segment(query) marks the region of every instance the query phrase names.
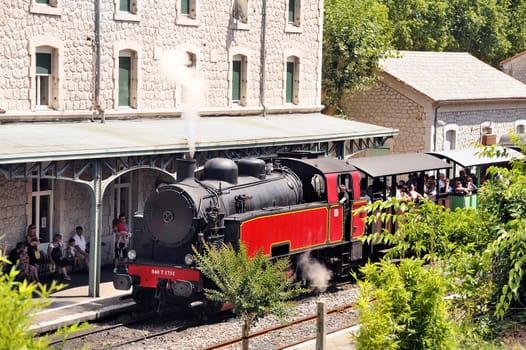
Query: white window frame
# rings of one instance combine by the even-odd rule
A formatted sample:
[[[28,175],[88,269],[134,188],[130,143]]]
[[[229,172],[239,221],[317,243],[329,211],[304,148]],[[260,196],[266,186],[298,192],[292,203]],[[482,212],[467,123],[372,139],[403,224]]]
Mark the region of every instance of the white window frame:
[[[121,207],[121,199],[123,190],[126,190],[127,195],[124,201],[126,202],[127,210],[123,212],[127,217],[128,225],[131,225],[132,211],[132,198],[131,193],[133,178],[132,172],[128,172],[124,174],[115,179],[113,188],[114,198],[114,209],[113,207],[114,218],[118,218],[118,216],[124,211]]]
[[[250,0],[233,0],[232,5],[232,16],[233,20],[232,27],[233,29],[242,30],[249,30],[249,26]],[[245,12],[244,14],[242,8],[246,8]]]
[[[52,109],[57,110],[61,110],[62,106],[62,81],[61,77],[63,74],[62,70],[61,72],[62,62],[61,52],[63,52],[63,45],[61,41],[49,36],[40,36],[29,39],[29,51],[31,67],[30,70],[30,96],[31,110],[35,111],[40,110],[47,110]],[[50,96],[48,105],[40,105],[36,99],[37,91],[36,58],[36,53],[51,53],[52,65],[50,79]]]
[[[62,7],[60,3],[60,0],[49,0],[47,4],[38,3],[36,0],[31,0],[30,5],[29,12],[32,13],[37,14],[41,14],[55,16],[61,16],[62,14]]]
[[[30,179],[28,185],[30,189],[30,212],[28,216],[30,218],[34,217],[38,219],[32,223],[36,225],[38,238],[41,239],[41,231],[43,223],[39,220],[40,218],[40,201],[41,197],[49,196],[49,216],[46,220],[46,226],[48,230],[48,235],[46,242],[52,242],[53,230],[54,209],[53,202],[54,204],[53,195],[55,184],[52,179],[45,179],[50,182],[50,190],[40,190],[41,186],[41,178],[36,178],[34,179]],[[33,192],[33,181],[37,181],[37,190]],[[35,207],[35,213],[32,212],[32,204],[34,200],[36,204]]]
[[[302,0],[295,0],[294,18],[293,22],[289,20],[289,9],[290,1],[286,0],[285,23],[286,23],[285,28],[285,32],[294,33],[301,33],[302,31],[301,25],[302,21],[302,14],[301,7]]]
[[[182,13],[181,2],[183,0],[176,0],[176,14],[177,12],[176,21],[176,25],[187,26],[198,26],[199,24],[198,14],[199,14],[198,4],[199,4],[198,0],[189,0],[189,14]]]
[[[119,21],[128,21],[135,22],[140,21],[141,17],[139,0],[131,0],[130,5],[130,11],[120,11],[120,4],[121,0],[114,0],[114,20]]]

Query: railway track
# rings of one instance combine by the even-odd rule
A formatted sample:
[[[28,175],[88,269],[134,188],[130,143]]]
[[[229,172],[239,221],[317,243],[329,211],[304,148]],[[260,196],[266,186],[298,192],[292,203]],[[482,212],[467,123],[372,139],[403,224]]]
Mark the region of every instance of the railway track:
[[[296,319],[286,324],[283,324],[271,327],[254,332],[249,335],[249,340],[251,343],[255,340],[262,337],[268,336],[279,331],[286,331],[291,329],[295,326],[311,322],[316,321],[318,315],[315,314]],[[213,350],[228,349],[241,343],[242,339],[240,336],[226,341],[203,348],[200,350]],[[327,311],[328,316],[339,313],[342,313],[355,310],[356,303],[352,303],[346,305],[340,306]],[[302,339],[274,349],[284,349],[317,338],[314,336],[302,338]],[[339,327],[331,332],[334,332],[357,325],[355,322],[342,327]]]

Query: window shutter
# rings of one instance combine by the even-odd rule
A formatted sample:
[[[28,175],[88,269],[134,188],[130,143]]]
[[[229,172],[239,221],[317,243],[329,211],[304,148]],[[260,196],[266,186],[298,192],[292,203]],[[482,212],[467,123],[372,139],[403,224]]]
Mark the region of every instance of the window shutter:
[[[239,60],[234,60],[233,62],[232,89],[232,100],[235,101],[239,101],[241,98],[241,61]]]
[[[118,100],[119,98],[118,105],[121,106],[130,106],[131,78],[131,57],[119,57],[119,87]]]
[[[36,74],[47,75],[51,74],[52,71],[51,66],[51,54],[45,53],[37,53],[36,56]]]
[[[289,0],[288,9],[288,22],[291,23],[295,21],[295,0]]]
[[[125,12],[129,12],[130,10],[130,1],[132,0],[119,0],[119,11]]]
[[[130,9],[129,11],[133,14],[137,14],[138,12],[138,4],[137,0],[131,0]]]
[[[181,0],[181,14],[183,14],[188,15],[190,10],[190,0]]]
[[[189,0],[189,17],[193,18],[194,20],[196,17],[196,0]]]
[[[292,103],[293,101],[294,85],[294,62],[287,62],[286,71],[286,83],[285,102],[288,103]]]

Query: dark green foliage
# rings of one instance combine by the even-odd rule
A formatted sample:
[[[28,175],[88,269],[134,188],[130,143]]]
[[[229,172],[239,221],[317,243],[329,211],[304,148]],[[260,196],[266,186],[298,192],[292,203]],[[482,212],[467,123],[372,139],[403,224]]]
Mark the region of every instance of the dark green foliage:
[[[358,90],[371,85],[375,80],[374,71],[378,65],[378,61],[392,48],[390,44],[391,33],[390,25],[387,16],[387,8],[374,0],[327,0],[324,5],[323,64],[322,68],[324,104],[333,106],[337,109],[341,108],[341,99],[348,92],[352,90]]]

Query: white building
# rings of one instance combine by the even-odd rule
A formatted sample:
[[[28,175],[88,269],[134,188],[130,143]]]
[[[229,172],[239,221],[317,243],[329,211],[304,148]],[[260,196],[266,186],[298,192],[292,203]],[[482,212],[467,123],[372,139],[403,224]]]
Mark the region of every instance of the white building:
[[[206,0],[27,0],[6,2],[0,8],[2,47],[0,53],[0,127],[0,189],[0,230],[11,247],[22,238],[27,224],[36,222],[42,243],[48,242],[54,233],[62,233],[67,239],[80,224],[98,248],[92,262],[112,262],[113,239],[109,228],[112,219],[122,211],[130,218],[135,210],[141,209],[145,199],[159,178],[175,174],[173,159],[195,153],[198,165],[209,156],[220,155],[239,157],[295,148],[321,149],[342,155],[363,144],[353,141],[367,139],[366,145],[380,145],[397,130],[321,116],[321,79],[323,2],[316,0]],[[201,115],[201,135],[194,140],[183,121],[197,115]],[[90,287],[98,278],[90,273]]]
[[[352,119],[384,126],[399,128],[400,132],[391,145],[391,150],[396,153],[436,151],[471,148],[475,142],[489,144],[498,143],[501,137],[512,131],[523,134],[526,126],[526,85],[477,59],[468,53],[458,52],[433,52],[401,51],[399,56],[384,60],[377,85],[367,91],[348,96],[345,101],[345,113]]]

